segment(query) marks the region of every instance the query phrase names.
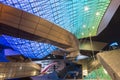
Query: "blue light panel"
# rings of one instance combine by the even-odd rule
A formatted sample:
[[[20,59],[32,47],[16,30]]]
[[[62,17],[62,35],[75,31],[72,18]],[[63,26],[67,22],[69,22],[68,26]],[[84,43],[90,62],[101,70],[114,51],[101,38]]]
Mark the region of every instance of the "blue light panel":
[[[3,49],[0,49],[0,62],[9,62],[9,59],[8,61],[6,57]]]
[[[118,43],[116,42],[114,42],[109,45],[111,46],[118,46]]]
[[[12,56],[21,55],[21,53],[19,53],[19,52],[14,50],[10,48],[6,48],[5,50],[4,48],[4,52],[5,56]]]
[[[4,48],[5,47],[9,47],[9,43],[3,38],[5,37],[0,36],[0,45]]]
[[[2,35],[7,41],[14,50],[18,51],[23,55],[29,58],[36,58],[41,59],[45,57],[55,50],[59,49],[58,48],[50,44],[37,42],[24,39],[18,38],[13,37],[5,35]]]

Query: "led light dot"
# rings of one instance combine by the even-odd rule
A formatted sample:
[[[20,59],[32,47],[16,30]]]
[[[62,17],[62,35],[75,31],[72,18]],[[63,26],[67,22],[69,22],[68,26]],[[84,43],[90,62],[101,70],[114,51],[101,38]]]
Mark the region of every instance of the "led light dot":
[[[95,29],[94,25],[92,28],[93,29]]]
[[[83,28],[86,28],[86,25],[83,25]]]
[[[84,35],[84,33],[80,33],[83,35]]]
[[[84,8],[84,11],[88,11],[89,9],[88,5],[87,7],[86,5]]]
[[[98,12],[96,12],[96,16],[99,16],[101,14]]]

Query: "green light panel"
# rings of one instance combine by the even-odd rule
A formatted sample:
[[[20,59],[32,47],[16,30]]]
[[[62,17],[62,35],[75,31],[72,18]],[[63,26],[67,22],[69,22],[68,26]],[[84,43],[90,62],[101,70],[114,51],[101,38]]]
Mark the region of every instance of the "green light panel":
[[[112,80],[108,73],[106,71],[103,67],[101,67],[89,73],[84,79],[85,80],[97,80],[95,79],[102,80]]]
[[[81,38],[92,36],[95,36],[97,32],[98,27],[103,16],[110,2],[110,0],[0,0],[0,2],[14,7],[28,12],[43,18],[67,30],[75,35],[78,39]]]

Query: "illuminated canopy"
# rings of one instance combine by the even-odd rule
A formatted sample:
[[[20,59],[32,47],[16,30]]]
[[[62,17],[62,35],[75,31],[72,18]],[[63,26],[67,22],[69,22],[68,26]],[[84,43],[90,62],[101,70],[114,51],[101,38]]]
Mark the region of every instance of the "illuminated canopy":
[[[10,47],[11,47],[15,50],[19,52],[24,56],[28,57],[29,58],[39,58],[40,59],[45,57],[51,53],[53,51],[58,49],[58,48],[50,44],[37,42],[35,41],[26,40],[26,39],[17,38],[5,35],[2,35],[7,41],[8,42]],[[7,43],[3,44],[6,45],[6,44]],[[8,47],[8,44],[7,45]]]
[[[0,2],[17,8],[28,12],[43,18],[65,29],[74,34],[78,39],[90,36],[95,36],[97,32],[98,27],[103,16],[110,2],[110,0],[0,0]]]

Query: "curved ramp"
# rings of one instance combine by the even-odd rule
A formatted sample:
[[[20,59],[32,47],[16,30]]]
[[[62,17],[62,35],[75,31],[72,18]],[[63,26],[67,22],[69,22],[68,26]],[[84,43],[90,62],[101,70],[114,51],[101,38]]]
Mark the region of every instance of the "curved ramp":
[[[8,79],[15,78],[26,77],[31,76],[35,76],[40,74],[40,66],[34,63],[28,62],[30,63],[20,63],[9,62],[5,63],[0,63],[0,80]]]
[[[74,35],[67,31],[52,23],[39,17],[34,15],[18,9],[8,6],[4,5],[5,4],[0,4],[0,34],[4,34],[11,35],[17,37],[23,38],[25,39],[37,41],[47,43],[49,43],[58,47],[68,52],[70,52],[70,57],[76,57],[79,53],[79,42],[78,40]]]

